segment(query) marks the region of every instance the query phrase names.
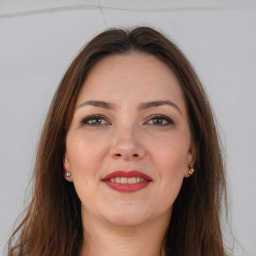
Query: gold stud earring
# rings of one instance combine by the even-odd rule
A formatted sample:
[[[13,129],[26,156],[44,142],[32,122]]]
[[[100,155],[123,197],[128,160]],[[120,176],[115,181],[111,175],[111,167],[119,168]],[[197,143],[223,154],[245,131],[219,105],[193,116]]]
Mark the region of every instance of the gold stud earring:
[[[188,171],[189,175],[192,175],[194,172],[195,171],[192,164],[189,164],[189,170]]]
[[[64,176],[66,178],[70,178],[71,176],[71,172],[69,171],[65,171]]]

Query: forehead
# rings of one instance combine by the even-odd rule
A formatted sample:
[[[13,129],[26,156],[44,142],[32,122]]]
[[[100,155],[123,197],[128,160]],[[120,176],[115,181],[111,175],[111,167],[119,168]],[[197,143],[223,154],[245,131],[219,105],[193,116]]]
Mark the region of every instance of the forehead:
[[[83,86],[78,98],[77,104],[79,104],[85,100],[97,99],[98,100],[122,102],[128,101],[135,102],[159,100],[171,100],[179,104],[181,108],[185,108],[185,105],[182,90],[176,77],[169,66],[154,56],[148,54],[136,53],[131,53],[123,55],[111,55],[104,58],[95,64],[84,81]]]

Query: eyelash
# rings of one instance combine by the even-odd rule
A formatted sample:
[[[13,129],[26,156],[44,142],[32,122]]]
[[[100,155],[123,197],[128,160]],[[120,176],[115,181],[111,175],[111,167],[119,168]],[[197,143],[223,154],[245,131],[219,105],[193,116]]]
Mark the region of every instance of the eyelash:
[[[167,122],[164,124],[160,124],[154,123],[156,124],[149,124],[151,125],[160,126],[164,126],[173,125],[175,124],[173,120],[168,117],[164,115],[153,115],[153,117],[152,115],[146,123],[150,122],[148,121],[157,120],[161,120]]]
[[[107,124],[111,124],[107,121],[106,120],[106,118],[104,116],[100,115],[93,115],[89,116],[81,120],[81,124],[84,125],[88,125],[93,127],[95,126],[99,126],[104,124],[99,123],[101,124],[97,124],[89,123],[90,121],[101,120],[105,120],[107,122],[104,125]]]
[[[103,125],[109,125],[110,123],[111,122],[107,121],[105,117],[101,115],[92,115],[85,118],[80,121],[81,125],[86,125],[90,126],[95,127]],[[161,120],[165,122],[164,124],[160,123],[153,123],[148,125],[153,125],[161,127],[170,125],[174,125],[175,124],[173,120],[168,117],[164,115],[153,115],[148,118],[148,122],[147,120],[144,124],[146,124],[150,122],[150,121],[157,120]],[[97,120],[101,120],[100,124],[98,123],[89,123]],[[101,123],[104,119],[105,123],[103,124]]]

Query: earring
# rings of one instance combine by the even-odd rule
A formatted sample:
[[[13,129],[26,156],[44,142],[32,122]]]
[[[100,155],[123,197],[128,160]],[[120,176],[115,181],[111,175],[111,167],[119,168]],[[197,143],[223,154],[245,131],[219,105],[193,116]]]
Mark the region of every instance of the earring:
[[[64,176],[66,178],[70,178],[71,176],[71,172],[69,171],[65,171]]]
[[[192,175],[194,172],[195,171],[192,164],[189,164],[189,170],[188,171],[189,175]]]

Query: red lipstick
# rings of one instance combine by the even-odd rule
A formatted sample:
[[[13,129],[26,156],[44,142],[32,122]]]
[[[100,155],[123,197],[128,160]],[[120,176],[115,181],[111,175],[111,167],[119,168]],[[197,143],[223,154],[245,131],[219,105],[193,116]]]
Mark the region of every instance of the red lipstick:
[[[134,192],[145,188],[149,185],[152,180],[152,178],[145,174],[141,172],[133,170],[134,171],[116,171],[109,174],[105,176],[102,180],[103,182],[111,188],[120,192]]]

